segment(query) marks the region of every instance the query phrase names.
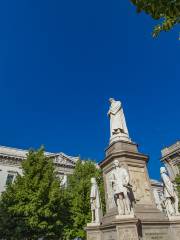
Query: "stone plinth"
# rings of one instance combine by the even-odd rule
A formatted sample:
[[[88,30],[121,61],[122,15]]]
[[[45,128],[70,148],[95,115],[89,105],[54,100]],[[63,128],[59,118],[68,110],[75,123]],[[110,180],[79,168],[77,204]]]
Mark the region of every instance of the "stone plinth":
[[[117,219],[108,224],[105,224],[97,227],[89,227],[89,225],[86,229],[87,233],[87,240],[139,240],[138,233],[138,219],[134,218],[125,219]]]
[[[122,219],[118,221],[118,220],[113,223],[116,224],[117,238],[117,240],[128,240],[126,239],[133,240],[139,240],[138,227],[138,219],[134,218],[131,218],[127,219]]]
[[[102,231],[100,230],[100,226],[87,226],[86,228],[87,236],[87,240],[102,240]]]

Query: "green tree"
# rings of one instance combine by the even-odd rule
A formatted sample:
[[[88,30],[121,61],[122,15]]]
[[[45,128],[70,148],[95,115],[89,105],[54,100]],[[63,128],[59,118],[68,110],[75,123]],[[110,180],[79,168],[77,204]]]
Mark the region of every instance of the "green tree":
[[[153,31],[153,37],[156,37],[162,31],[167,31],[171,29],[176,25],[180,23],[180,0],[131,0],[132,3],[137,7],[137,11],[138,13],[143,11],[147,14],[151,16],[153,19],[162,21],[161,22],[161,23],[156,26],[155,27]]]
[[[67,191],[69,195],[70,206],[70,215],[69,224],[66,226],[65,231],[65,235],[64,239],[72,239],[76,237],[80,237],[84,239],[85,239],[86,234],[84,230],[84,226],[85,227],[87,223],[91,221],[90,199],[90,195],[91,183],[90,181],[91,177],[95,177],[97,181],[100,191],[102,204],[103,208],[105,208],[104,199],[103,182],[102,173],[100,169],[98,169],[94,162],[89,160],[87,161],[81,161],[79,160],[76,165],[74,172],[68,179],[68,184]]]
[[[17,177],[14,183],[9,185],[4,193],[2,194],[0,204],[0,239],[14,240],[15,239],[37,239],[41,237],[44,239],[58,239],[62,236],[64,224],[68,217],[68,208],[64,190],[60,188],[60,181],[56,176],[53,161],[45,156],[43,148],[37,151],[30,150],[27,156],[27,159],[22,162],[22,167],[23,175]]]

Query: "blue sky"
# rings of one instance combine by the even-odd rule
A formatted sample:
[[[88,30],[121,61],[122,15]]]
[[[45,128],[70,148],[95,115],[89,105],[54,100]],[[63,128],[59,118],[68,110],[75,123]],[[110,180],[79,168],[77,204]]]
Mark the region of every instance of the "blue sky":
[[[139,144],[140,151],[150,155],[149,169],[151,178],[159,178],[160,156],[160,151],[163,147],[171,144],[178,140],[180,135],[180,113],[179,108],[180,100],[179,91],[180,87],[179,74],[180,64],[179,60],[180,52],[179,31],[178,26],[171,32],[161,34],[158,39],[152,39],[151,34],[152,27],[157,23],[144,14],[137,15],[134,8],[129,1],[121,1],[93,0],[89,1],[79,0],[54,1],[41,0],[11,1],[7,0],[0,3],[0,105],[1,112],[0,137],[0,144],[15,147],[23,148],[38,147],[43,143],[48,151],[58,152],[62,151],[71,155],[80,155],[84,158],[90,158],[99,161],[104,158],[104,149],[108,146],[109,134],[109,122],[107,115],[109,97],[114,97],[122,101],[131,138]]]

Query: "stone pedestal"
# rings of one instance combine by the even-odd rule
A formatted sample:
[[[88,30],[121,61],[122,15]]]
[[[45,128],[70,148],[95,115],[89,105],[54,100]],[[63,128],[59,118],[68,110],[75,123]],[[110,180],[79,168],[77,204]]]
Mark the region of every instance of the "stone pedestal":
[[[89,227],[89,225],[86,229],[87,233],[87,240],[139,240],[138,233],[138,219],[134,218],[129,218],[129,219],[122,220],[124,219],[119,220],[119,219],[112,222],[108,224],[94,227]]]
[[[128,240],[126,239],[133,240],[139,240],[138,227],[138,219],[134,218],[129,218],[131,219],[126,219],[119,221],[114,222],[116,225],[117,236],[117,240]]]
[[[180,224],[179,220],[170,221],[164,213],[157,209],[155,202],[147,169],[148,156],[138,152],[137,144],[127,141],[123,141],[121,140],[110,144],[106,151],[106,158],[99,164],[103,171],[104,184],[105,188],[106,209],[106,213],[102,220],[101,226],[95,227],[87,227],[87,239],[90,240],[160,240],[175,240],[180,239]],[[118,218],[116,217],[118,213],[114,198],[114,193],[113,193],[110,179],[111,177],[114,165],[113,164],[114,160],[118,160],[119,162],[125,164],[130,176],[131,193],[133,201],[134,217],[129,218],[126,216]]]
[[[102,240],[102,231],[101,231],[99,226],[87,226],[86,230],[87,232],[87,240]]]

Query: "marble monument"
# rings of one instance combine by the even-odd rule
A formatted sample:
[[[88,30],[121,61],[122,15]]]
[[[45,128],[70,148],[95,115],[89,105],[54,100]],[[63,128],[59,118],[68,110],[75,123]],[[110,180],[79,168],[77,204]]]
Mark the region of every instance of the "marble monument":
[[[121,102],[110,97],[110,108],[108,112],[108,115],[110,119],[110,139],[109,144],[105,152],[105,159],[99,163],[100,168],[102,169],[104,182],[106,207],[106,212],[102,219],[101,225],[97,226],[86,226],[87,236],[87,240],[175,240],[179,239],[180,231],[180,220],[176,219],[169,219],[166,214],[160,206],[162,199],[159,194],[162,188],[161,184],[158,185],[159,191],[156,188],[157,183],[153,183],[153,186],[148,174],[147,165],[149,158],[147,155],[139,152],[138,145],[131,140],[126,123],[125,117]],[[156,194],[153,193],[156,189]]]

